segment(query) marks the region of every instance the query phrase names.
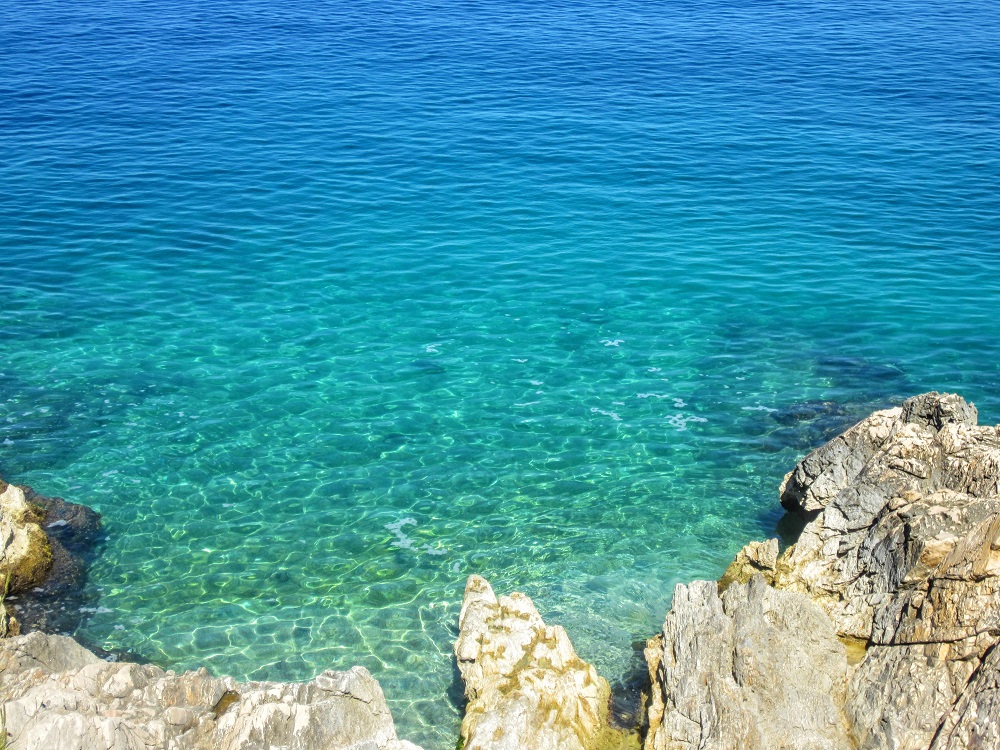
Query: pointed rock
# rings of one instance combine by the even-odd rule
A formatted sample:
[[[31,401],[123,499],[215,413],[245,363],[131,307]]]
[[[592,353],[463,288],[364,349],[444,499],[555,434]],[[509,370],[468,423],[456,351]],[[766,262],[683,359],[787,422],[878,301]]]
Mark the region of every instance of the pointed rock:
[[[464,750],[592,750],[622,746],[630,739],[608,726],[610,686],[595,669],[577,656],[563,627],[546,625],[529,597],[518,593],[497,598],[486,579],[473,575],[468,580],[459,621],[460,633],[454,648],[468,703],[461,731]]]

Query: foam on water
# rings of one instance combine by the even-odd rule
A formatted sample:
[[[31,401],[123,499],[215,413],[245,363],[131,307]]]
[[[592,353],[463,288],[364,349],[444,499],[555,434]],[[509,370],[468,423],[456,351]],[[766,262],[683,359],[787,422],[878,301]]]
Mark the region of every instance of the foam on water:
[[[14,2],[0,7],[0,340],[0,469],[7,477],[100,509],[109,537],[92,572],[78,636],[177,669],[200,665],[241,678],[307,679],[324,669],[363,664],[382,681],[402,735],[435,750],[455,746],[459,695],[451,653],[464,581],[473,572],[533,597],[547,621],[565,625],[580,653],[612,680],[631,665],[633,643],[659,628],[675,583],[719,575],[740,545],[774,531],[778,482],[804,452],[874,409],[927,389],[961,391],[993,422],[1000,418],[1000,219],[995,188],[1000,182],[1000,9],[991,2],[612,3],[370,3]]]

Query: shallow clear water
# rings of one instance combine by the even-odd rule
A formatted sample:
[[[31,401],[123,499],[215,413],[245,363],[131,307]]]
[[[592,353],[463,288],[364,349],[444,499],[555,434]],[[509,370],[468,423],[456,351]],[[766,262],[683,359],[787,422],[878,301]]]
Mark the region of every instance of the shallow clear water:
[[[760,2],[386,3],[14,2],[0,6],[0,465],[5,476],[103,512],[109,538],[89,581],[98,608],[80,625],[80,637],[179,669],[200,665],[241,678],[308,679],[322,669],[364,664],[383,682],[402,735],[433,750],[453,747],[458,721],[451,647],[465,577],[481,572],[501,590],[522,589],[610,679],[628,668],[632,643],[659,627],[675,582],[718,575],[741,544],[775,530],[777,484],[802,453],[869,411],[930,388],[956,390],[978,403],[984,421],[1000,421],[1000,6],[990,2]]]

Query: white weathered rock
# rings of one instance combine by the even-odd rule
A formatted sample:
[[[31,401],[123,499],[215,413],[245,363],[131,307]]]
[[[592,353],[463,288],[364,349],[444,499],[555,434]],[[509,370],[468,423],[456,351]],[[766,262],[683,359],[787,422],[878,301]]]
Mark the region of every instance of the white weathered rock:
[[[460,634],[454,647],[468,702],[461,731],[465,750],[590,750],[597,747],[613,747],[625,739],[608,725],[610,688],[606,680],[576,654],[563,627],[546,625],[528,597],[518,593],[497,598],[486,579],[472,575],[468,580],[459,621]]]
[[[747,584],[732,584],[720,599],[715,582],[697,581],[688,586],[678,585],[660,636],[650,641],[646,651],[653,688],[645,750],[774,750],[849,750],[851,746],[842,712],[847,683],[848,665],[844,646],[837,640],[832,623],[822,610],[803,595],[772,589],[759,574]]]
[[[249,750],[280,747],[289,750],[420,750],[398,738],[379,683],[361,666],[345,672],[325,672],[309,683],[237,682],[228,678],[214,678],[203,669],[178,675],[153,666],[104,662],[69,638],[36,633],[0,640],[0,689],[5,701],[7,728],[15,747],[55,750]]]

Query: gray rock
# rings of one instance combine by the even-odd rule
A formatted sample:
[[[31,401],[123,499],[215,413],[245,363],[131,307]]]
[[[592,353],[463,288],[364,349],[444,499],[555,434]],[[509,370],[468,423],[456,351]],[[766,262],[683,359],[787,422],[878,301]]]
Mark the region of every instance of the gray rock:
[[[168,750],[245,750],[280,747],[289,750],[420,750],[398,738],[380,687],[367,671],[360,667],[344,672],[325,672],[310,683],[237,682],[228,678],[214,678],[204,669],[177,675],[149,665],[104,662],[69,638],[35,633],[0,641],[0,689],[5,701],[7,728],[16,747],[56,750]]]
[[[759,574],[747,584],[732,584],[720,600],[715,582],[696,581],[689,586],[678,585],[660,636],[650,641],[646,653],[653,688],[645,750],[773,750],[847,750],[851,747],[842,709],[849,674],[845,648],[837,639],[831,622],[821,609],[804,596],[770,588]]]
[[[870,650],[852,679],[846,708],[862,747],[891,750],[936,747],[1000,747],[1000,744],[941,744],[943,732],[952,738],[990,735],[979,725],[1000,720],[1000,704],[990,692],[998,674],[994,653],[1000,636],[1000,527],[1000,513],[982,521],[955,543],[929,574],[906,586],[876,611]]]
[[[1000,749],[1000,429],[978,426],[976,409],[956,395],[929,393],[906,400],[901,407],[875,413],[803,459],[783,481],[781,503],[806,522],[799,540],[775,560],[775,543],[751,543],[740,552],[720,583],[728,588],[720,600],[713,583],[698,582],[678,589],[661,635],[646,649],[653,685],[646,750],[855,747],[859,750]],[[834,635],[849,646],[849,663]]]
[[[866,640],[867,649],[850,681],[844,708],[860,750],[926,750],[932,747],[1000,747],[994,740],[1000,705],[991,691],[998,674],[994,654],[1000,633],[1000,430],[976,425],[976,409],[956,395],[931,393],[908,399],[901,407],[876,413],[809,455],[786,478],[781,491],[782,504],[810,519],[798,541],[778,561],[773,579],[777,587],[809,594],[831,617],[841,635]]]
[[[960,698],[937,729],[930,750],[956,750],[1000,748],[1000,678],[1000,648],[994,646],[983,660],[970,681],[963,690]]]

